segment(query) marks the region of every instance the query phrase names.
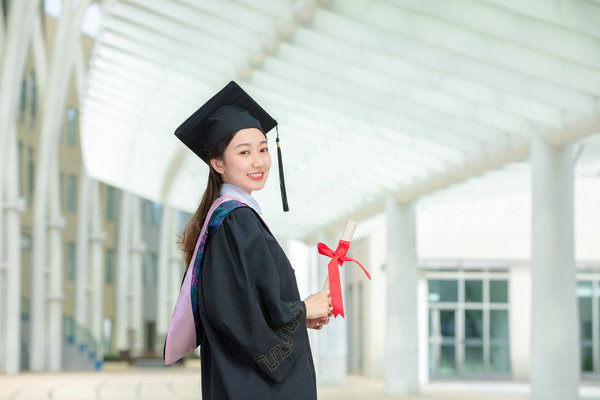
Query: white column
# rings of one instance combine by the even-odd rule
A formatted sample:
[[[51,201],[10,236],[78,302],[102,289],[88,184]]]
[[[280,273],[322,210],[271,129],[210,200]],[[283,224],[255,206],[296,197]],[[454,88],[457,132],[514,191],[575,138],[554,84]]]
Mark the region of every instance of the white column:
[[[418,380],[419,384],[426,384],[429,380],[429,351],[428,322],[428,283],[424,269],[419,271],[419,278],[417,286],[417,301],[418,327],[417,331],[418,337]]]
[[[29,47],[33,17],[39,10],[39,0],[12,2],[8,16],[8,25],[3,39],[0,84],[0,148],[0,181],[8,177],[6,169],[9,165],[7,164],[8,152],[15,152],[11,143],[15,141],[10,131],[14,131],[15,115],[17,115],[17,109],[20,87],[23,77],[26,58]],[[0,205],[0,270],[5,269],[5,285],[12,285],[12,264],[19,255],[11,254],[10,248],[15,245],[14,238],[14,220],[5,222],[5,218],[14,218],[14,214],[9,210],[15,206],[10,204],[6,217]],[[20,286],[11,287],[7,287],[0,296],[6,296],[0,302],[7,306],[9,301],[12,305],[13,300],[9,300],[14,294],[13,290],[20,290]],[[0,339],[0,345],[6,346],[14,342],[14,331],[10,331]],[[12,365],[6,365],[7,372],[14,371],[20,364],[20,360],[14,361],[5,360]],[[4,204],[7,197],[3,194],[6,188],[4,184],[0,183],[0,203]],[[18,349],[5,347],[4,357],[14,357],[11,352],[20,351],[20,345]],[[7,309],[2,318],[12,318],[13,309]],[[5,236],[4,227],[11,228],[11,234]],[[20,323],[20,293],[17,308],[19,315],[19,325]],[[38,312],[43,317],[43,309]],[[20,224],[16,232],[20,232]],[[18,272],[20,274],[20,260]],[[6,319],[2,323],[9,323]],[[20,234],[18,239],[20,243]]]
[[[48,310],[48,330],[46,334],[48,342],[47,352],[48,350],[47,368],[51,371],[59,371],[62,369],[63,339],[63,302],[64,298],[63,287],[64,276],[63,247],[63,240],[62,231],[65,225],[65,221],[61,214],[60,205],[60,197],[58,179],[58,165],[57,154],[55,154],[52,161],[51,167],[48,198],[49,196],[49,228],[48,235],[49,273],[47,302]]]
[[[157,355],[162,355],[164,341],[168,327],[169,320],[172,310],[169,306],[171,304],[168,299],[169,283],[168,285],[169,271],[169,260],[171,252],[171,247],[170,243],[175,239],[172,229],[173,209],[165,204],[162,211],[162,219],[160,228],[158,261],[157,282],[157,311],[155,351]]]
[[[84,327],[89,330],[88,320],[87,316],[89,292],[89,281],[88,272],[89,268],[88,255],[89,231],[90,233],[89,221],[91,213],[90,191],[91,185],[91,180],[83,166],[79,177],[79,191],[77,209],[77,228],[75,276],[74,297],[73,303],[74,309],[74,321],[77,326]],[[79,346],[86,339],[82,337],[83,329],[76,329],[76,342]]]
[[[579,344],[578,313],[575,290],[574,230],[573,217],[573,144],[560,149],[553,149],[539,137],[533,137],[531,148],[532,188],[532,283],[531,396],[533,400],[578,399],[580,348]]]
[[[390,194],[386,200],[387,226],[387,260],[386,264],[387,286],[386,339],[385,368],[384,373],[386,392],[392,394],[414,394],[419,392],[418,369],[418,319],[417,296],[418,274],[416,254],[415,231],[415,218],[414,203],[404,204],[398,204]]]
[[[128,338],[128,317],[129,319],[128,310],[129,274],[130,266],[129,262],[130,244],[131,210],[132,194],[122,190],[119,219],[117,253],[115,303],[115,325],[116,347],[117,353],[123,352],[130,350]]]
[[[103,362],[104,351],[103,328],[103,306],[104,276],[105,267],[104,262],[104,251],[103,244],[106,238],[105,234],[101,228],[101,207],[99,185],[98,181],[91,181],[90,189],[91,195],[90,204],[90,226],[91,230],[90,239],[90,281],[89,314],[88,326],[90,327],[90,331],[97,345],[96,356],[96,368],[99,369]]]
[[[10,146],[6,160],[8,165],[6,178],[4,179],[7,200],[5,209],[6,247],[6,258],[4,276],[4,286],[0,288],[3,292],[0,297],[5,295],[3,303],[0,300],[0,307],[5,306],[4,312],[0,312],[1,318],[3,318],[2,325],[4,329],[0,331],[0,345],[4,350],[0,360],[5,362],[0,366],[0,370],[10,374],[18,373],[20,369],[21,355],[21,287],[21,221],[20,214],[24,208],[23,199],[19,199],[18,182],[17,152],[15,139],[16,135],[14,124],[10,130],[10,136],[9,140]]]
[[[131,209],[131,242],[130,265],[130,292],[131,296],[129,320],[129,329],[132,340],[132,356],[137,357],[142,355],[144,348],[143,311],[143,287],[142,264],[142,257],[145,247],[141,235],[141,221],[140,198],[133,195]]]
[[[336,318],[331,318],[329,324],[322,329],[319,333],[318,348],[319,346],[319,368],[318,383],[329,385],[346,385],[347,363],[347,333],[348,325],[346,320],[340,316]],[[325,256],[319,255],[319,272],[321,276],[319,290],[321,290],[326,279],[327,273],[327,265],[331,259]],[[334,250],[337,246],[339,239],[320,235],[319,240]],[[341,287],[344,288],[344,274],[340,272]]]
[[[530,358],[532,353],[530,339],[532,315],[531,311],[532,299],[532,267],[528,264],[510,268],[509,287],[509,324],[510,334],[509,338],[510,342],[510,368],[513,379],[517,380],[526,381],[530,381],[530,371],[531,367]]]
[[[45,285],[44,266],[47,262],[47,238],[46,225],[48,217],[48,196],[51,188],[52,158],[57,156],[58,137],[64,114],[64,109],[73,63],[74,48],[80,36],[80,26],[83,13],[90,0],[80,0],[76,12],[72,13],[72,1],[65,1],[55,35],[50,70],[47,79],[47,87],[43,89],[42,113],[36,170],[33,218],[33,243],[31,263],[30,340],[30,368],[34,371],[40,371],[49,363],[43,358],[50,352],[55,353],[57,348],[45,348],[54,345],[47,341],[48,334],[54,335],[52,328],[45,326]],[[59,300],[54,292],[52,301]],[[48,314],[49,321],[56,316]]]

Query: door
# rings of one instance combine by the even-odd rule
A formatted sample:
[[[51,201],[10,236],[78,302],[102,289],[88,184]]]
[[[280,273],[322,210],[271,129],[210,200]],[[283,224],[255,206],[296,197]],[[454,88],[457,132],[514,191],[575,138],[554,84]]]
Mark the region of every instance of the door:
[[[457,350],[456,321],[457,310],[453,309],[441,309],[430,309],[429,314],[429,351],[429,362],[430,376],[435,377],[454,376],[457,372],[456,354]]]

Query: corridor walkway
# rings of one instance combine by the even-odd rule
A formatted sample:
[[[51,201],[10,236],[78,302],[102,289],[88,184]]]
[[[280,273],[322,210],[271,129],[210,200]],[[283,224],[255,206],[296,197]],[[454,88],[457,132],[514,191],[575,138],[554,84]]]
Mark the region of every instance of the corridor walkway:
[[[25,373],[17,375],[0,375],[0,400],[122,400],[145,399],[149,400],[184,399],[200,399],[200,372],[198,368],[130,368],[97,372],[41,373]],[[512,400],[527,399],[529,389],[527,384],[510,382],[440,382],[430,383],[423,387],[420,396],[386,396],[383,392],[383,382],[350,375],[346,387],[319,387],[319,400],[481,400]],[[581,399],[600,399],[600,383],[586,383],[580,390]]]

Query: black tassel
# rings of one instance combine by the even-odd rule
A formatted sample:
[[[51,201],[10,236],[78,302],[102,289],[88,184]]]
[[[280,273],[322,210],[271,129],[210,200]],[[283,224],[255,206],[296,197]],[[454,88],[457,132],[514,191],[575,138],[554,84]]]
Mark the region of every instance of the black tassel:
[[[283,207],[284,212],[288,212],[289,210],[285,185],[283,166],[282,161],[282,157],[279,140],[278,128],[276,125],[277,138],[276,136],[277,149],[278,163],[279,171],[280,189]]]

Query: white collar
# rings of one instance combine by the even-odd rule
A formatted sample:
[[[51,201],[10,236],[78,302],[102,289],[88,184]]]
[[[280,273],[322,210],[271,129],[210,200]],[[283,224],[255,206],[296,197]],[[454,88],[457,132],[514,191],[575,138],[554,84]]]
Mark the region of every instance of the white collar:
[[[223,196],[229,196],[233,197],[246,204],[255,210],[259,214],[263,214],[258,203],[252,196],[245,191],[239,187],[235,185],[227,183],[223,183],[221,188],[220,195]]]

